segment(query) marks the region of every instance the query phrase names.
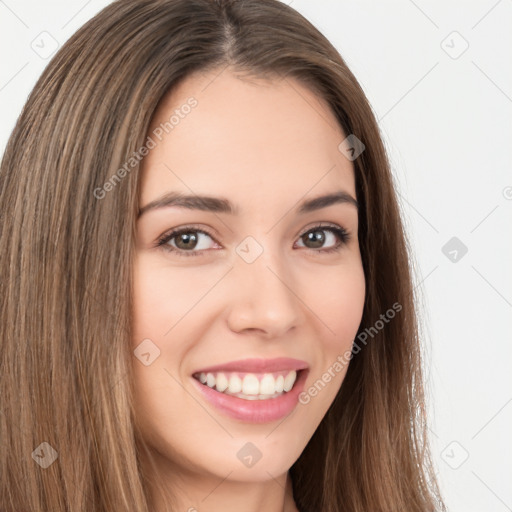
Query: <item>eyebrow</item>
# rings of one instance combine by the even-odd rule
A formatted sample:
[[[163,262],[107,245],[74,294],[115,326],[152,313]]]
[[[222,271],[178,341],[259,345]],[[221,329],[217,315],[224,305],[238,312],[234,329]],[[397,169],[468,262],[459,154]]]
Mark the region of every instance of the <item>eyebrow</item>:
[[[148,211],[168,207],[179,207],[194,210],[198,210],[217,213],[223,213],[233,215],[239,215],[239,208],[231,203],[227,198],[199,195],[186,195],[176,192],[169,192],[152,201],[143,207],[139,209],[138,218]],[[357,200],[345,191],[338,191],[329,194],[316,197],[302,202],[296,210],[298,214],[303,214],[318,210],[336,204],[352,204],[357,210],[359,207]]]

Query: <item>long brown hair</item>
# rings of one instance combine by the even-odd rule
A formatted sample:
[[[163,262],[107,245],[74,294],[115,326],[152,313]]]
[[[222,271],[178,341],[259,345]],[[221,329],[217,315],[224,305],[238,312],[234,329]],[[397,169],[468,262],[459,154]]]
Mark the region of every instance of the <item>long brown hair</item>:
[[[232,67],[251,76],[297,79],[329,103],[345,134],[355,134],[367,148],[354,162],[359,213],[359,240],[367,287],[360,333],[373,326],[393,304],[400,304],[400,311],[354,353],[342,387],[306,448],[290,470],[295,501],[302,512],[424,512],[444,509],[429,456],[418,331],[411,276],[411,261],[397,203],[389,163],[374,115],[360,86],[334,47],[299,13],[278,0],[120,0],[108,6],[73,35],[51,61],[34,88],[11,135],[1,164],[0,193],[1,366],[0,371],[0,510],[5,511],[150,511],[147,476],[140,462],[145,445],[134,424],[131,337],[131,273],[139,188],[139,162],[125,170],[122,181],[115,181],[115,190],[98,198],[100,190],[145,143],[152,116],[163,95],[192,72]]]

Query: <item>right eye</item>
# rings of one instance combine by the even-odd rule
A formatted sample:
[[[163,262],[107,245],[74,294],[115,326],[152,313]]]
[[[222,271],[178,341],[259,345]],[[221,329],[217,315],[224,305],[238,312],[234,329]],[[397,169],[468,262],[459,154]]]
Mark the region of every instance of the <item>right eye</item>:
[[[186,227],[177,229],[163,235],[158,241],[157,246],[168,252],[175,253],[180,256],[195,256],[201,254],[203,251],[208,249],[208,244],[207,237],[213,240],[213,236],[204,230],[192,227]]]

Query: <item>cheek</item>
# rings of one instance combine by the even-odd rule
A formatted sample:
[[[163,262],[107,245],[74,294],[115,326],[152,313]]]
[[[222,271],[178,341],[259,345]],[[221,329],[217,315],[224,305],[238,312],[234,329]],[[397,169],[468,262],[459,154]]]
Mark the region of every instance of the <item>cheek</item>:
[[[324,345],[330,350],[338,350],[343,347],[350,346],[356,334],[360,324],[363,312],[365,296],[365,279],[362,265],[350,265],[333,272],[331,268],[324,276],[318,275],[311,282],[307,294],[311,299],[311,308],[325,327]]]
[[[213,275],[201,271],[193,272],[168,265],[163,267],[161,260],[146,254],[138,257],[134,267],[133,292],[133,305],[132,318],[135,336],[135,340],[153,336],[162,343],[162,347],[172,339],[170,332],[185,316],[193,312],[193,308],[198,304],[209,288],[213,286],[218,278],[217,274]]]
[[[362,265],[356,260],[344,266],[327,268],[315,274],[315,279],[308,281],[307,291],[310,301],[307,305],[316,314],[310,317],[313,323],[314,344],[311,348],[314,352],[314,367],[299,398],[299,410],[305,425],[309,425],[309,429],[306,433],[305,444],[319,424],[333,402],[343,383],[348,367],[352,345],[362,318],[365,298],[365,278]]]

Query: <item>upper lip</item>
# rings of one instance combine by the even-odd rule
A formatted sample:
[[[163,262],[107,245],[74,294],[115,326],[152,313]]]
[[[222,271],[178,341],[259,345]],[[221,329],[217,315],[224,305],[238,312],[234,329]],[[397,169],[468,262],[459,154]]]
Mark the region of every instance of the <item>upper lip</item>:
[[[255,358],[233,361],[199,369],[193,373],[209,373],[224,371],[237,371],[251,373],[266,373],[290,370],[299,370],[306,369],[310,366],[304,361],[296,359],[284,357],[271,359]]]

